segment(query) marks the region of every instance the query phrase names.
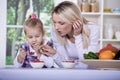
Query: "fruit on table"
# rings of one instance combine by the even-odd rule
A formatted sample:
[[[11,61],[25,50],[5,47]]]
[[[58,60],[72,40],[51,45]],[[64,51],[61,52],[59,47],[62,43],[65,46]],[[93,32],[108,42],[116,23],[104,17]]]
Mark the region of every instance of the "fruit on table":
[[[98,57],[100,58],[98,59],[105,60],[110,60],[114,59],[115,55],[115,53],[110,50],[105,50],[107,51],[104,51],[100,53],[99,53]]]
[[[114,58],[116,60],[120,60],[120,49],[116,54]]]
[[[40,59],[36,59],[31,61],[32,62],[44,62],[39,60]]]
[[[33,55],[35,53],[33,52],[29,52],[30,55]]]
[[[107,43],[107,46],[101,49],[99,52],[100,53],[104,51],[109,50],[114,51],[112,52],[117,53],[118,52],[118,48],[114,47],[113,45],[109,43],[108,45]]]
[[[98,59],[98,57],[95,53],[91,52],[88,52],[88,54],[84,54],[84,58],[87,59]]]

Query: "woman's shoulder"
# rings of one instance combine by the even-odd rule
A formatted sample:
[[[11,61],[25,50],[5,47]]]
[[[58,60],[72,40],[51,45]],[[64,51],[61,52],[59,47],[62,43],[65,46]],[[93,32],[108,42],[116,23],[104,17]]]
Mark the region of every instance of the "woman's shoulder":
[[[90,26],[94,26],[98,27],[98,25],[94,22],[88,22],[88,24],[86,25]]]
[[[89,29],[93,31],[96,30],[98,31],[99,29],[99,25],[94,22],[88,22],[88,24],[87,24]]]
[[[91,37],[99,36],[100,35],[100,31],[99,27],[96,23],[92,22],[90,22],[89,24],[88,22],[88,27],[90,31],[91,35],[90,33]]]

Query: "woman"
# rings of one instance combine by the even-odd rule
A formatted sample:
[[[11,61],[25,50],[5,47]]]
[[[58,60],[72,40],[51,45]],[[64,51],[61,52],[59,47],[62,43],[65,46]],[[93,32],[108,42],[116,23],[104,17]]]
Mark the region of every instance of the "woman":
[[[59,4],[53,9],[52,14],[53,27],[51,33],[52,31],[52,38],[54,46],[56,50],[56,54],[53,57],[56,55],[60,57],[57,57],[56,60],[57,62],[60,66],[61,62],[61,61],[68,60],[74,60],[79,61],[80,59],[84,59],[83,54],[91,51],[93,52],[97,52],[98,46],[99,34],[99,30],[97,25],[95,25],[95,23],[88,21],[81,15],[81,12],[79,7],[73,3],[68,1],[64,1]],[[75,67],[87,68],[87,65],[86,65],[82,63],[76,63],[79,64]]]

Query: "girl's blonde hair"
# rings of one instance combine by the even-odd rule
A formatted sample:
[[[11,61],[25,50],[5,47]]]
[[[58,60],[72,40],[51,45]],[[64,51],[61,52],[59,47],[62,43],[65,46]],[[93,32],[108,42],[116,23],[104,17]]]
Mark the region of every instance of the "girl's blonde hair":
[[[45,32],[43,28],[43,25],[42,21],[38,18],[37,19],[35,14],[31,14],[28,19],[24,22],[24,32],[26,35],[26,28],[29,28],[34,27],[32,28],[36,27],[39,28],[42,34],[43,37],[45,33]]]
[[[87,25],[88,21],[81,15],[81,11],[79,7],[75,4],[69,1],[65,1],[61,3],[56,6],[52,11],[52,16],[54,12],[56,14],[66,22],[70,24],[74,23],[76,20],[80,19],[82,23],[82,32],[81,35],[82,33],[82,38],[83,46],[84,48],[88,48],[89,42],[90,30],[89,30]],[[57,36],[59,41],[60,41],[61,44],[66,45],[66,37],[62,37],[59,35],[58,34],[56,30],[56,32]]]

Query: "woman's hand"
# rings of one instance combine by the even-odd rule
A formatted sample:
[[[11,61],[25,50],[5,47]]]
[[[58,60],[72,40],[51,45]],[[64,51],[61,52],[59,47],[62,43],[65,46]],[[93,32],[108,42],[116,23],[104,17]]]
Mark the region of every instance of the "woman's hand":
[[[80,34],[81,34],[82,30],[82,22],[79,20],[78,20],[74,22],[73,27],[74,31],[74,35],[76,35],[76,36]]]
[[[56,52],[53,48],[48,45],[43,45],[40,50],[40,54],[41,53],[47,56],[53,56]]]
[[[20,47],[19,52],[18,58],[17,58],[19,63],[22,63],[25,58],[26,54],[26,52],[21,48]]]

